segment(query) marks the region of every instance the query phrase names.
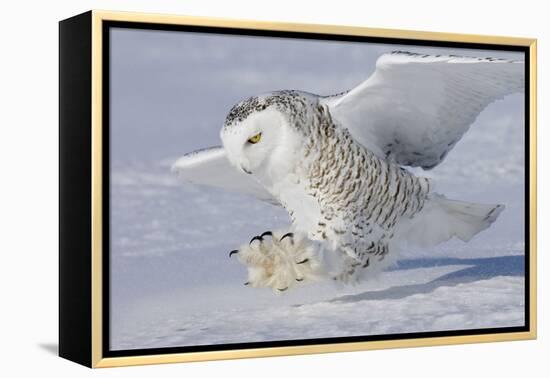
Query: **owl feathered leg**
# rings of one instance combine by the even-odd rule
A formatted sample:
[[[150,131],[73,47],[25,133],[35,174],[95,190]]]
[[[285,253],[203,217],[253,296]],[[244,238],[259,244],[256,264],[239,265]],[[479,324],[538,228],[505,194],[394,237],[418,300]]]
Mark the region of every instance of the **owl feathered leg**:
[[[393,243],[389,243],[383,239],[376,242],[365,242],[362,248],[358,248],[342,247],[333,254],[336,262],[332,262],[332,279],[338,283],[349,284],[357,284],[366,280],[376,278],[382,271],[390,266],[395,262],[399,250],[398,246]]]
[[[269,231],[252,238],[250,242],[241,246],[238,250],[231,251],[229,256],[236,254],[240,262],[248,268],[248,280],[245,284],[252,287],[270,287],[276,292],[284,292],[297,285],[324,277],[323,265],[318,247],[303,234],[283,231]]]

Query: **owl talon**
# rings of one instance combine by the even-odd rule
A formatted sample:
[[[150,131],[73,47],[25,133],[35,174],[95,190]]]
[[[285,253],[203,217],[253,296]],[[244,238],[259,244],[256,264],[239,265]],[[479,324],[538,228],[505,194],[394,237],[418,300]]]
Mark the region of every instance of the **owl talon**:
[[[250,240],[249,245],[250,245],[256,240],[260,241],[261,243],[263,240],[262,236],[255,236]]]
[[[305,279],[303,278],[296,278],[295,280],[298,282],[301,282]]]
[[[232,250],[231,252],[230,250],[229,257],[230,259],[233,254],[238,254],[239,252],[239,250]]]
[[[305,259],[299,262],[296,262],[296,264],[301,265],[299,264],[303,264],[309,261],[308,257],[307,259],[306,257]]]
[[[260,238],[264,239],[262,238],[265,236],[270,236],[272,237],[273,235],[271,231],[267,231],[263,233],[260,236]]]
[[[277,288],[278,291],[283,292],[287,290],[289,288],[287,287],[283,288],[284,289]]]
[[[291,242],[293,242],[293,240],[294,234],[291,232],[289,232],[285,234],[280,238],[280,240],[278,241],[282,242],[286,237],[290,237],[291,238]]]

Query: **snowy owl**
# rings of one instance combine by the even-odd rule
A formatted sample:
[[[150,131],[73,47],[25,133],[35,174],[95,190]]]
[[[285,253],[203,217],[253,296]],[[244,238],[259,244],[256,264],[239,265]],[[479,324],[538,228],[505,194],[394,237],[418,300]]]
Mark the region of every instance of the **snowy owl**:
[[[361,280],[382,267],[403,246],[433,246],[455,237],[466,242],[493,223],[505,207],[499,204],[477,204],[448,199],[435,191],[429,179],[415,176],[407,167],[421,167],[426,170],[438,165],[461,138],[483,109],[493,101],[524,89],[524,63],[520,61],[447,55],[433,55],[396,51],[378,57],[375,71],[368,79],[349,91],[331,96],[321,96],[297,90],[282,90],[251,97],[235,105],[228,113],[220,133],[223,146],[205,149],[187,154],[177,160],[171,168],[186,182],[217,187],[248,194],[285,208],[291,219],[290,229],[264,232],[230,253],[247,266],[248,278],[245,284],[254,287],[268,287],[277,292],[318,279],[331,279],[347,283]]]

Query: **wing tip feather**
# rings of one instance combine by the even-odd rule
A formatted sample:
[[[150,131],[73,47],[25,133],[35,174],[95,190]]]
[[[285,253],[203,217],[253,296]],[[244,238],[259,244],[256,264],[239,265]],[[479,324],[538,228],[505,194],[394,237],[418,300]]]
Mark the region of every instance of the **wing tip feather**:
[[[404,50],[395,50],[388,53],[382,54],[377,61],[377,66],[380,65],[389,63],[396,64],[401,64],[417,62],[434,63],[440,62],[449,63],[503,63],[524,64],[524,60],[517,60],[504,58],[486,57],[480,57],[451,54],[427,54],[412,52]]]
[[[204,148],[187,153],[182,156],[178,158],[171,164],[170,169],[171,173],[181,173],[184,169],[189,168],[201,163],[206,159],[210,158],[215,155],[224,153],[223,147],[219,146],[210,147]]]

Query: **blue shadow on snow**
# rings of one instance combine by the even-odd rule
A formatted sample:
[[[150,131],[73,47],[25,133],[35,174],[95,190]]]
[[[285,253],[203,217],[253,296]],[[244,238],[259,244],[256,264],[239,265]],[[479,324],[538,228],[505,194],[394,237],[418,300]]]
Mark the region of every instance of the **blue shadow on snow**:
[[[500,276],[506,276],[523,277],[525,274],[525,258],[522,254],[512,256],[504,256],[485,258],[473,258],[469,259],[449,258],[433,258],[411,259],[398,261],[395,265],[386,271],[395,271],[424,268],[459,265],[467,265],[468,267],[449,273],[443,275],[427,283],[406,285],[391,287],[387,289],[376,291],[370,291],[357,294],[340,296],[330,301],[343,303],[348,302],[355,302],[365,300],[398,299],[404,298],[412,295],[429,293],[440,287],[453,286],[463,283],[467,283],[494,278]]]

